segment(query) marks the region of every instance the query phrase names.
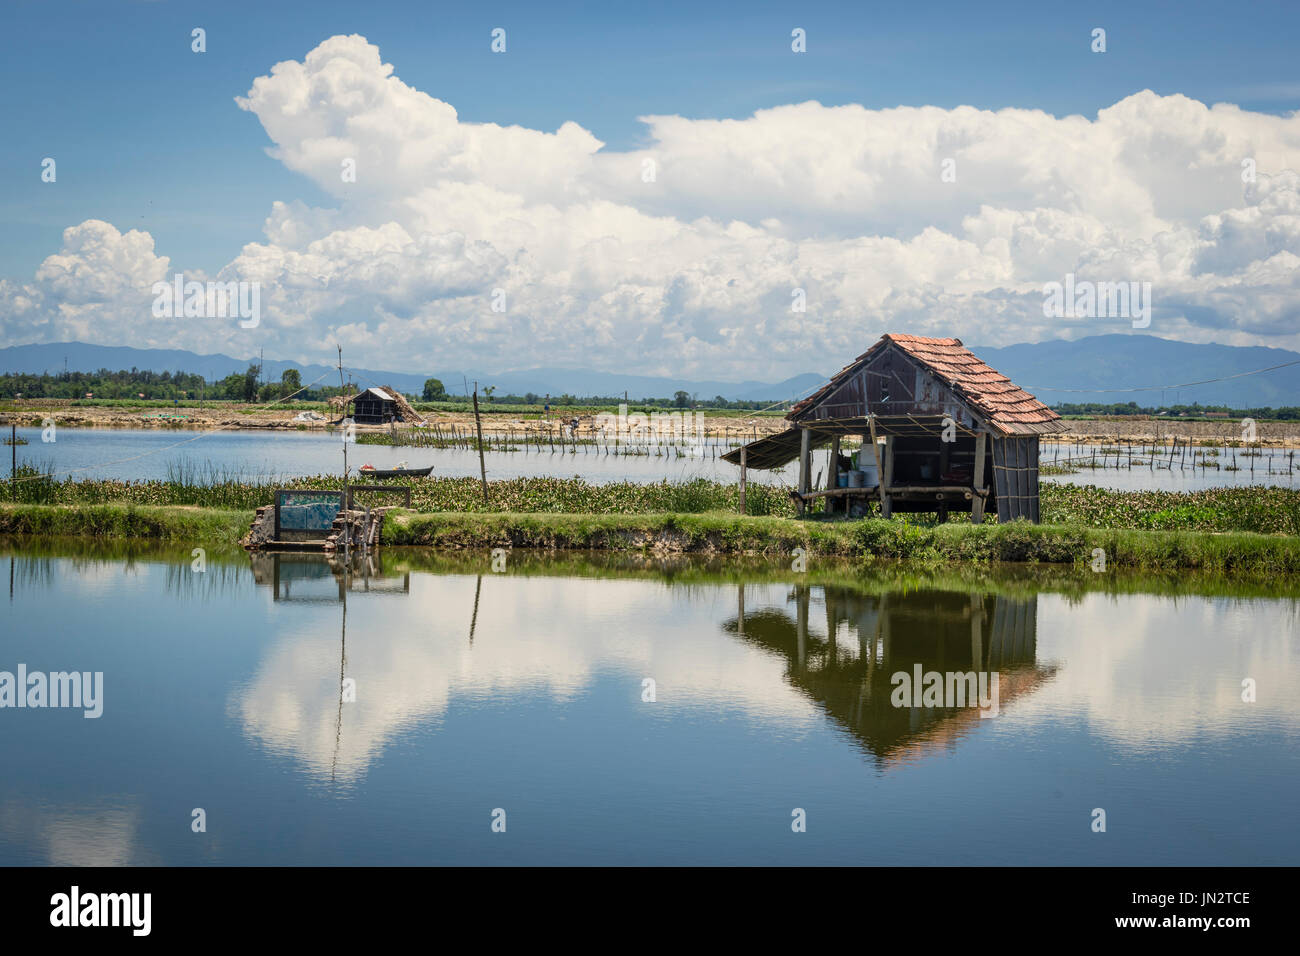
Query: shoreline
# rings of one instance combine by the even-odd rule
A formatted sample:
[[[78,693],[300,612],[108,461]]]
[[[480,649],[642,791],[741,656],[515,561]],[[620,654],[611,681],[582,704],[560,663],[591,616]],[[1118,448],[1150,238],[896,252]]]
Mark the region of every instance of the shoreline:
[[[1083,525],[949,524],[925,527],[878,519],[849,522],[809,521],[708,512],[699,514],[429,513],[395,510],[385,523],[381,548],[410,546],[455,551],[501,548],[526,551],[605,551],[653,555],[756,556],[792,563],[802,548],[804,560],[820,557],[846,558],[868,564],[881,560],[900,560],[932,565],[1038,564],[1091,569],[1100,548],[1107,568],[1170,573],[1183,570],[1207,571],[1227,575],[1300,575],[1300,538],[1286,535],[1097,528]],[[63,536],[188,542],[196,547],[237,545],[249,529],[254,512],[181,505],[56,505],[0,503],[0,536]]]
[[[45,419],[51,417],[58,428],[107,430],[260,431],[324,431],[333,427],[325,422],[301,422],[294,419],[300,408],[279,411],[262,406],[235,406],[222,410],[222,417],[214,417],[209,410],[191,406],[152,406],[138,411],[106,406],[71,407],[67,404],[16,406],[12,402],[0,415],[0,425],[40,429]],[[1239,420],[1113,419],[1062,419],[1066,431],[1041,437],[1044,445],[1132,443],[1169,446],[1171,440],[1209,447],[1258,445],[1271,448],[1300,449],[1300,421],[1264,421],[1256,423],[1256,441],[1242,441],[1242,426]],[[761,413],[717,415],[697,409],[706,439],[751,439],[781,433],[788,426],[783,416]],[[495,437],[524,434],[559,437],[566,416],[562,406],[552,410],[550,419],[524,417],[520,413],[483,410],[482,422],[483,434]],[[426,411],[430,426],[474,429],[474,416],[470,413]],[[358,434],[387,434],[388,425],[356,425]],[[582,420],[582,434],[593,425],[586,406],[574,411]],[[317,411],[333,415],[324,406]]]

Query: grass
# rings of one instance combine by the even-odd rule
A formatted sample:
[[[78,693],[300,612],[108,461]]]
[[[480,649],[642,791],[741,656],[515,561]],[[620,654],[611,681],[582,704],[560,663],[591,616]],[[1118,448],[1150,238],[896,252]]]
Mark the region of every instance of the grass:
[[[1042,483],[1040,494],[1043,523],[1109,529],[1190,531],[1300,536],[1300,488],[1252,486],[1191,491],[1118,491],[1082,485]],[[478,478],[432,478],[395,481],[394,486],[411,485],[413,510],[424,512],[619,514],[697,514],[738,511],[739,493],[737,485],[700,479],[682,482],[591,484],[580,478],[536,477],[489,482],[489,503],[485,506]],[[282,483],[270,476],[185,464],[171,470],[168,480],[129,482],[103,479],[63,480],[41,477],[50,467],[20,468],[17,483],[0,482],[0,500],[37,504],[82,505],[116,503],[143,505],[193,505],[250,511],[273,500],[275,488],[341,488],[342,480],[336,475],[294,479]],[[795,508],[784,488],[751,483],[747,495],[747,515],[792,518]],[[937,520],[932,514],[897,518],[898,523],[931,527]],[[969,516],[953,515],[948,524],[969,525]]]
[[[717,512],[695,514],[423,513],[400,511],[391,514],[384,529],[384,543],[451,549],[513,548],[555,550],[587,549],[660,553],[747,554],[790,557],[801,547],[806,555],[846,557],[864,563],[900,559],[922,564],[1020,562],[1091,567],[1100,550],[1108,568],[1165,572],[1192,570],[1231,575],[1300,575],[1300,537],[1092,528],[1075,525],[1034,525],[1023,522],[978,525],[950,523],[929,526],[878,519],[850,522],[794,521],[782,518]],[[0,504],[0,534],[170,540],[228,545],[237,543],[252,522],[252,510],[118,504],[72,506],[29,504]]]
[[[189,507],[169,507],[110,504],[71,507],[23,504],[0,505],[0,535],[77,536],[122,539],[142,539],[235,545],[247,531],[253,517],[252,511]]]
[[[1150,570],[1188,569],[1233,574],[1300,574],[1300,539],[1244,533],[1225,535],[1191,532],[1157,532],[1024,523],[919,525],[876,519],[854,522],[796,522],[772,517],[744,517],[732,514],[679,515],[499,514],[476,516],[460,514],[418,514],[406,512],[393,515],[383,530],[388,543],[448,548],[487,548],[657,550],[714,553],[790,554],[800,547],[810,554],[846,556],[863,560],[898,559],[926,562],[1022,562],[1092,566],[1100,549],[1107,567]]]

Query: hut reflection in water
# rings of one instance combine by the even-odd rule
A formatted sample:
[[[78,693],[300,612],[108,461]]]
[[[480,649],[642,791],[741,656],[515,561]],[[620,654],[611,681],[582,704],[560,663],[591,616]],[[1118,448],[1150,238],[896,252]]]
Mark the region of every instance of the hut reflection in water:
[[[875,595],[843,587],[796,585],[788,593],[789,610],[769,607],[746,613],[744,584],[737,586],[737,614],[723,623],[724,631],[788,659],[787,679],[847,728],[881,767],[913,760],[938,747],[952,746],[981,722],[978,707],[895,707],[892,701],[893,675],[920,667],[923,672],[997,672],[1001,709],[1029,694],[1055,673],[1055,666],[1036,661],[1037,597],[927,590]],[[824,626],[812,623],[824,614]]]

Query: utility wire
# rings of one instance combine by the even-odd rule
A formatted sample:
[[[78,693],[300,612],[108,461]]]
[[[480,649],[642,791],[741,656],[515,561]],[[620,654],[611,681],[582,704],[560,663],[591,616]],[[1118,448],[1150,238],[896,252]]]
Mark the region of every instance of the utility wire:
[[[1039,391],[1077,392],[1084,393],[1107,393],[1164,390],[1181,388],[1220,382],[1252,375],[1300,364],[1300,359],[1276,365],[1212,379],[1167,385],[1156,385],[1113,388],[1071,388],[1029,385],[1023,387]]]

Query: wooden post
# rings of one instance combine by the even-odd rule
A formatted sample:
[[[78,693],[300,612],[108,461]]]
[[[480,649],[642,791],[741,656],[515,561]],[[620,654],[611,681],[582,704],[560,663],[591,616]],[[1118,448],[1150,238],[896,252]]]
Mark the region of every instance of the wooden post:
[[[936,476],[940,483],[947,484],[943,476],[950,471],[952,443],[941,439],[940,445],[938,471]],[[948,506],[945,498],[938,506],[938,519],[941,524],[948,520]]]
[[[841,436],[837,435],[833,438],[830,455],[827,489],[838,489],[838,477],[841,440]],[[826,509],[828,513],[833,511],[835,506],[835,499],[828,496],[826,500]]]
[[[348,474],[349,470],[347,456],[347,443],[348,433],[345,425],[343,436],[343,494],[342,503],[345,509],[348,504]],[[341,345],[338,345],[338,363],[340,378],[340,385],[341,393],[346,392],[341,361]],[[343,420],[347,420],[346,403],[346,394],[344,404],[342,408]],[[355,419],[353,419],[353,426],[355,429]]]
[[[874,414],[868,414],[868,421],[870,442],[876,466],[877,482],[877,487],[880,491],[881,511],[882,517],[889,517],[893,507],[887,504],[884,492],[884,472],[877,436]]]
[[[740,450],[740,473],[739,496],[739,510],[742,515],[747,514],[746,503],[747,469],[747,448],[742,446]]]
[[[885,438],[884,472],[881,478],[881,494],[882,516],[886,518],[892,517],[892,486],[894,466],[894,447],[895,437],[888,434]]]
[[[985,494],[980,493],[986,491],[984,477],[987,434],[981,430],[976,436],[975,459],[973,477],[973,488],[975,493],[972,499],[972,524],[979,524],[983,522],[986,500]]]
[[[797,650],[797,671],[802,672],[805,666],[808,628],[809,600],[809,589],[807,585],[799,585],[796,589],[796,628]]]
[[[481,476],[483,499],[485,507],[489,504],[488,486],[486,480],[482,433],[476,384],[473,394],[473,407],[475,416],[481,472]]]
[[[801,428],[798,487],[800,498],[798,506],[798,513],[802,516],[805,512],[807,506],[802,496],[809,491],[810,451],[810,430],[806,427]]]
[[[870,431],[870,436],[873,453],[876,465],[878,483],[882,482],[884,473],[881,460],[877,438],[874,415],[869,415],[868,420]]]

